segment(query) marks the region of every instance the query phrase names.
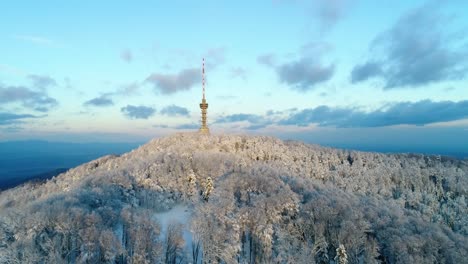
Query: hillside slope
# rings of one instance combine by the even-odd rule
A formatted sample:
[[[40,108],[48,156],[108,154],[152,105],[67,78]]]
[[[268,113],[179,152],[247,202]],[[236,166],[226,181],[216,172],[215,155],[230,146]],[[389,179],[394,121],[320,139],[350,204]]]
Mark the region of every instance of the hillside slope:
[[[285,142],[272,137],[223,135],[176,134],[172,136],[154,140],[128,153],[118,156],[106,156],[70,170],[42,184],[28,184],[0,193],[0,263],[199,263],[203,262],[242,263],[333,263],[346,257],[349,263],[463,263],[468,253],[468,211],[467,207],[468,163],[464,161],[440,157],[406,154],[384,154],[341,150],[294,142]],[[191,216],[191,223],[173,223],[162,229],[157,214],[178,206],[183,205]],[[192,238],[188,239],[182,234],[191,229]]]

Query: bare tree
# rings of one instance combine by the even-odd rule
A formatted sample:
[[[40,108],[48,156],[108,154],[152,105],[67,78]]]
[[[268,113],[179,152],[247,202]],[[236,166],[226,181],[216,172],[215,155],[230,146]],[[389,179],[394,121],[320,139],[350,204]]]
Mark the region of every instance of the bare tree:
[[[167,228],[165,244],[165,263],[169,264],[173,264],[182,263],[185,259],[184,252],[184,248],[185,242],[182,235],[182,225],[178,223],[170,223]]]

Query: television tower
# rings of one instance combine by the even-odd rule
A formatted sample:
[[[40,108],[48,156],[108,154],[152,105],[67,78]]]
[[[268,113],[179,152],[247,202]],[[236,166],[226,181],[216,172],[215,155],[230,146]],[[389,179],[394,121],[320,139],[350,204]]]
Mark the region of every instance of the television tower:
[[[206,102],[205,93],[205,67],[204,69],[205,61],[203,57],[202,66],[202,85],[203,93],[202,102],[200,103],[201,115],[202,113],[201,120],[201,126],[199,130],[200,133],[205,134],[210,134],[209,129],[207,125],[207,113],[208,103]]]

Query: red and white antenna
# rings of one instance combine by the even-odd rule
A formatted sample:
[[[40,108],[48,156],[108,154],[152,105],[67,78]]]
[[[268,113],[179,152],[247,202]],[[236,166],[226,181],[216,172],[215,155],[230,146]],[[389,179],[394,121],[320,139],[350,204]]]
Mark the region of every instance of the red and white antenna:
[[[202,68],[202,81],[203,95],[203,99],[205,99],[205,67],[204,69],[205,64],[205,60],[203,57]]]

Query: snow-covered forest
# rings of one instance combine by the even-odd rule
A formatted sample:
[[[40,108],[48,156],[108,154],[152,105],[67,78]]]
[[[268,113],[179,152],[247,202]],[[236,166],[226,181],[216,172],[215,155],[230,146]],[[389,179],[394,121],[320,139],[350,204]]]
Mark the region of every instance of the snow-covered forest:
[[[468,209],[467,204],[468,162],[444,157],[409,154],[383,154],[341,150],[266,137],[222,135],[177,134],[166,138],[156,139],[133,151],[120,156],[106,156],[70,170],[42,184],[26,184],[0,193],[0,263],[466,263],[468,254]]]

